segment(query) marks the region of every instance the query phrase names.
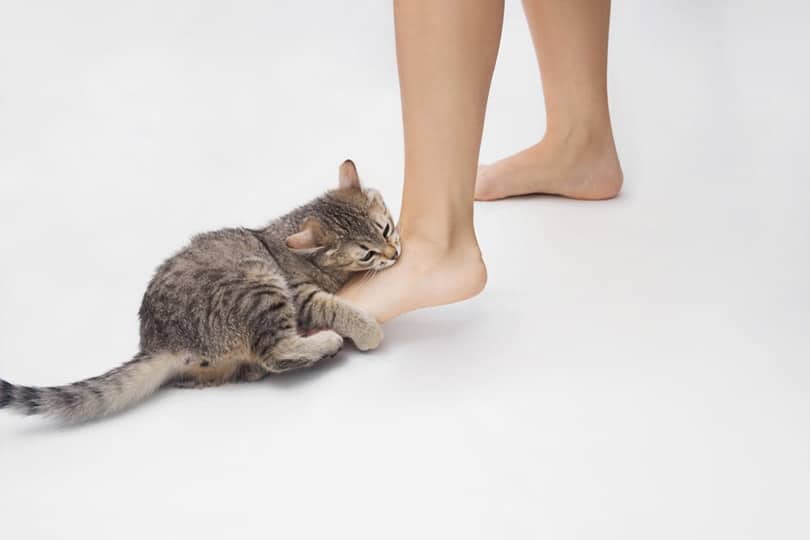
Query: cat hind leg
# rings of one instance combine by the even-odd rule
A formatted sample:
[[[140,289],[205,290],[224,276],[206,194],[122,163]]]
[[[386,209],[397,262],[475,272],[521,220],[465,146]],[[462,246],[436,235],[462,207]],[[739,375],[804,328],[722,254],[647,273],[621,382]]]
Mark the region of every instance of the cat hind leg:
[[[271,373],[278,373],[311,366],[322,359],[332,357],[342,348],[343,338],[334,331],[328,330],[305,337],[296,335],[285,338],[278,343],[264,363],[264,367]]]

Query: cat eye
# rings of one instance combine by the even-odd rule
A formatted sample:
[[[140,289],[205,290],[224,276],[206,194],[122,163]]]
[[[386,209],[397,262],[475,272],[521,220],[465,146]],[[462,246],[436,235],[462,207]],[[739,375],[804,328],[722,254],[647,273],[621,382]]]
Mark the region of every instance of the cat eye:
[[[386,224],[382,234],[384,238],[387,238],[389,234],[390,230],[390,224]]]
[[[375,254],[376,253],[372,251],[368,251],[360,260],[360,261],[365,262],[370,261],[371,259]]]

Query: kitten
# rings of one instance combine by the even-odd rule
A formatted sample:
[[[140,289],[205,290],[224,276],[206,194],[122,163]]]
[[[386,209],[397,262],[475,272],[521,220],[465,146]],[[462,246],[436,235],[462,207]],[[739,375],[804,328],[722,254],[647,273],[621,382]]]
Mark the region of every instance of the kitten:
[[[140,351],[131,361],[100,376],[63,386],[49,387],[16,386],[0,379],[0,408],[8,407],[25,414],[43,414],[75,422],[110,414],[141,401],[162,386],[201,387],[257,380],[267,375],[309,366],[340,351],[344,337],[351,338],[360,350],[377,348],[384,334],[372,315],[333,295],[356,272],[382,269],[394,264],[400,253],[399,235],[378,191],[361,187],[354,164],[348,160],[340,166],[339,187],[276,220],[263,229],[225,229],[196,236],[189,245],[161,265],[148,286],[140,310]],[[327,329],[308,335],[315,329]]]

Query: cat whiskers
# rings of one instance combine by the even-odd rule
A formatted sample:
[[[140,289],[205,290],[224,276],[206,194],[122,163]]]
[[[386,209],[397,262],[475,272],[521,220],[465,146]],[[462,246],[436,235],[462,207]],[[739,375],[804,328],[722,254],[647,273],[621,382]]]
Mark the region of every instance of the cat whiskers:
[[[360,284],[362,285],[366,283],[372,279],[375,274],[376,276],[377,270],[375,269],[370,269],[366,271],[365,272],[363,276],[362,276],[360,280]]]

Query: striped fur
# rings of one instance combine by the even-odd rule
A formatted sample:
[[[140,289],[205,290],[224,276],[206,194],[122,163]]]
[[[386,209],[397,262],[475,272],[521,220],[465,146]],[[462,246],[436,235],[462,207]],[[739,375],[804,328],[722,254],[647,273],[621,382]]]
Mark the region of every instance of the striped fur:
[[[133,405],[149,396],[174,376],[182,366],[183,358],[169,353],[154,355],[139,355],[129,362],[102,375],[64,386],[42,387],[17,386],[0,379],[0,408],[8,408],[26,415],[39,414],[71,420],[78,420],[102,416],[114,413]]]
[[[382,331],[373,317],[334,295],[353,273],[389,267],[399,255],[399,237],[379,192],[361,188],[353,163],[346,161],[341,167],[340,188],[328,193],[259,229],[225,229],[196,236],[190,244],[162,264],[157,270],[144,295],[140,310],[141,351],[133,360],[98,377],[63,386],[47,387],[16,386],[0,379],[0,407],[29,415],[40,414],[75,422],[115,413],[143,400],[164,385],[199,387],[258,380],[266,375],[306,367],[339,351],[346,336],[362,350],[374,349],[382,340]]]

